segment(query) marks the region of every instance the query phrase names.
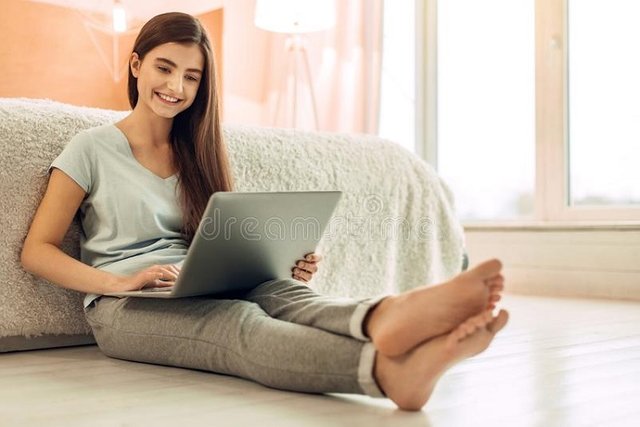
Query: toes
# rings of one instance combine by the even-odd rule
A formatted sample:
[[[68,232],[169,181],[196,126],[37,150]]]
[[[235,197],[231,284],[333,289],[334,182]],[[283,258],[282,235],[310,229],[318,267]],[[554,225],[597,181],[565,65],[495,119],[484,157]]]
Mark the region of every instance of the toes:
[[[485,318],[484,314],[481,315],[472,319],[472,323],[475,327],[474,331],[485,327],[488,322]]]
[[[491,292],[498,292],[503,290],[504,288],[504,283],[492,283],[488,285]]]
[[[490,280],[484,283],[488,286],[488,287],[491,293],[493,293],[500,292],[504,290],[504,280],[500,281],[492,281]]]
[[[476,326],[468,320],[458,326],[454,331],[456,336],[457,341],[461,341],[462,340],[473,333],[476,329]]]
[[[490,332],[494,333],[494,334],[500,331],[506,325],[508,321],[509,315],[507,311],[503,309],[501,309],[497,316],[488,324],[488,328]]]
[[[478,331],[480,329],[485,329],[490,322],[492,321],[493,317],[492,311],[487,309],[482,313],[475,318],[475,323],[477,327]]]
[[[503,285],[504,283],[504,276],[503,276],[500,274],[499,274],[495,276],[487,279],[486,282],[487,284],[491,286],[494,285]]]
[[[467,327],[466,329],[465,325],[460,325],[456,330],[456,335],[455,333],[456,339],[456,341],[460,341],[464,339],[468,334]]]
[[[457,344],[465,338],[467,334],[464,328],[464,324],[460,325],[449,334],[446,340],[446,344],[445,345],[446,349],[451,350],[455,348]]]
[[[460,326],[464,328],[468,336],[474,333],[478,330],[485,327],[492,319],[491,312],[488,310],[486,310],[481,313],[468,319]],[[489,317],[486,317],[488,313]]]
[[[502,263],[497,259],[491,259],[480,264],[469,271],[469,272],[477,274],[483,279],[493,278],[499,274],[502,268]]]
[[[466,320],[450,333],[447,339],[447,348],[451,349],[459,342],[471,335],[482,329],[493,326],[494,328],[498,328],[496,331],[502,328],[506,323],[506,319],[502,319],[500,315],[494,319],[490,308],[477,315]],[[500,314],[506,313],[506,311],[501,310]]]
[[[468,321],[461,325],[461,326],[465,333],[465,336],[470,335],[474,333],[476,329],[476,325],[472,322]]]

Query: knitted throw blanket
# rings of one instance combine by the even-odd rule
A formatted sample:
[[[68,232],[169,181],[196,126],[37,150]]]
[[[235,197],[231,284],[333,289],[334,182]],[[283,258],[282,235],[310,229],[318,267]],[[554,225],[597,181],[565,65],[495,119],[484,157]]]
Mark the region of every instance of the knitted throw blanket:
[[[461,271],[463,255],[463,231],[454,214],[451,194],[430,165],[396,144],[371,136],[313,132],[239,126],[225,126],[224,131],[236,184],[236,191],[281,191],[340,190],[344,193],[318,250],[324,258],[311,286],[324,294],[347,297],[360,297],[403,291],[423,284],[439,282]],[[2,242],[0,249],[0,337],[91,333],[82,311],[82,294],[60,288],[26,273],[20,266],[20,251],[31,220],[46,187],[48,166],[73,136],[81,130],[122,119],[127,112],[73,106],[47,100],[0,98],[0,226]],[[75,219],[63,243],[63,250],[72,256],[79,258],[79,222]]]

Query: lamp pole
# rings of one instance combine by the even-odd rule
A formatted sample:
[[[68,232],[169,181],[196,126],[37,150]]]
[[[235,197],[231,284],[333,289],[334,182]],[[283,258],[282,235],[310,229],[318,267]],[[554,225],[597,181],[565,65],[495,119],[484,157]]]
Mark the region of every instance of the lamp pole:
[[[288,89],[288,71],[293,65],[292,114],[292,126],[297,128],[298,120],[298,88],[300,81],[300,62],[302,62],[302,75],[308,84],[314,123],[314,128],[318,129],[319,124],[316,99],[313,81],[311,77],[311,72],[308,54],[303,37],[298,34],[291,34],[286,38],[287,62],[287,73],[283,74],[284,87]],[[274,123],[277,123],[277,118],[281,107],[282,89],[278,95],[276,105]]]
[[[256,26],[264,30],[288,35],[285,42],[286,58],[286,67],[283,74],[282,81],[276,100],[276,105],[274,117],[274,124],[276,126],[282,103],[282,93],[286,92],[286,97],[289,102],[292,91],[293,98],[285,111],[292,112],[292,124],[294,128],[298,125],[299,95],[299,86],[301,82],[301,78],[306,79],[309,91],[315,129],[319,126],[316,97],[310,68],[308,51],[303,34],[327,30],[335,25],[335,0],[256,0],[255,16],[254,21]],[[291,72],[290,67],[293,67],[293,81],[290,87],[289,79]],[[287,117],[284,123],[288,123]]]

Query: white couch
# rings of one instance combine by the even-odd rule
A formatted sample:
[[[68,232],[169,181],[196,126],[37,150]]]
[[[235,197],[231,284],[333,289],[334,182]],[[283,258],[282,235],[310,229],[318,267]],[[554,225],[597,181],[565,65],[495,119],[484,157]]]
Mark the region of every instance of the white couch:
[[[345,296],[362,296],[401,291],[426,283],[435,283],[461,271],[464,256],[462,228],[453,213],[452,198],[447,188],[428,164],[394,143],[371,136],[308,132],[279,129],[226,126],[225,134],[238,191],[342,190],[344,194],[319,250],[324,259],[312,284],[322,293]],[[0,230],[3,241],[0,253],[0,352],[93,343],[91,331],[82,314],[82,294],[57,287],[22,270],[19,260],[22,244],[32,218],[46,186],[48,166],[74,134],[83,129],[118,120],[128,113],[67,105],[47,100],[0,98]],[[79,256],[78,239],[81,231],[76,218],[64,242],[63,250],[75,257]]]

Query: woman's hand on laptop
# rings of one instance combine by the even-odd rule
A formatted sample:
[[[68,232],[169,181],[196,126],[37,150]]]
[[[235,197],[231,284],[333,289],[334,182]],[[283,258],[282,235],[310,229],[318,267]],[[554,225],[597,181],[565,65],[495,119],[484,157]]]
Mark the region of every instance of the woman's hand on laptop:
[[[303,259],[296,261],[296,266],[292,270],[292,277],[297,280],[307,283],[311,281],[312,277],[318,270],[318,263],[323,259],[320,255],[315,253],[311,253],[306,255]]]
[[[146,287],[168,287],[173,286],[181,269],[174,265],[153,265],[131,276],[122,276],[116,285],[119,292],[139,290]]]

